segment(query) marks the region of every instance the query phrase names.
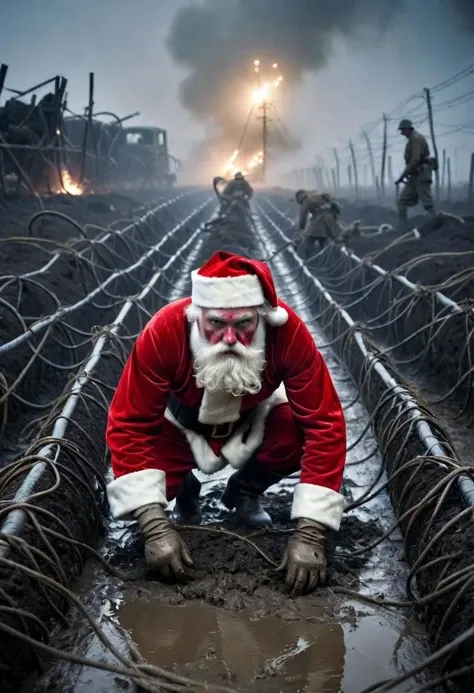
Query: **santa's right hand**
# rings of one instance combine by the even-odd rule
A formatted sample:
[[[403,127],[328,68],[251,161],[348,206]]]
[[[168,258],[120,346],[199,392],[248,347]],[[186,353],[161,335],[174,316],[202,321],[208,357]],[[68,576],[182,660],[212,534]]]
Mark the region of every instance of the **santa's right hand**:
[[[174,578],[184,580],[189,577],[186,569],[194,566],[186,545],[178,533],[173,529],[166,516],[165,510],[161,504],[154,503],[140,507],[133,512],[134,518],[138,521],[145,544],[145,556],[149,568],[167,578]]]
[[[168,533],[158,539],[148,541],[145,545],[145,556],[147,564],[150,570],[159,574],[168,579],[173,578],[184,581],[190,578],[188,568],[192,568],[194,564],[189,553],[187,546],[176,531],[170,529]]]

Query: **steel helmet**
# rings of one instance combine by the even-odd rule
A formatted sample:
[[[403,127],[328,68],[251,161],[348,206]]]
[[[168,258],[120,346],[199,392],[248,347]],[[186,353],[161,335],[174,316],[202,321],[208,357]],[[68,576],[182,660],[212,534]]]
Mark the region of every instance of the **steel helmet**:
[[[299,189],[295,194],[295,198],[297,202],[300,202],[306,195],[307,194],[305,190],[301,189]]]
[[[237,173],[236,171],[234,178],[237,179],[243,179],[244,177],[242,173],[243,172],[238,171]]]
[[[399,124],[398,129],[398,130],[407,129],[414,129],[412,121],[408,119],[402,119]]]

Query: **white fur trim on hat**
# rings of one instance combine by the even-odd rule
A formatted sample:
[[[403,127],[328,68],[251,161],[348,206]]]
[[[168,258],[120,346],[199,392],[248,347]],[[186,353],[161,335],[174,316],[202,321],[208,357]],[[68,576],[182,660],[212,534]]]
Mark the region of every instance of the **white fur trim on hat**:
[[[322,486],[305,483],[300,483],[295,487],[291,513],[291,519],[307,518],[320,523],[338,532],[344,508],[344,497],[336,491]]]
[[[288,320],[289,316],[287,311],[283,307],[279,306],[271,309],[265,313],[265,319],[268,324],[275,327],[281,326],[285,324]]]
[[[133,512],[139,508],[148,504],[157,503],[166,508],[168,504],[166,496],[166,473],[157,469],[147,469],[126,474],[116,479],[107,485],[107,495],[112,516],[116,520],[133,520]]]
[[[235,277],[214,278],[204,277],[199,274],[198,270],[193,270],[192,275],[192,303],[203,308],[235,308],[261,306],[266,301],[258,276],[249,274]]]

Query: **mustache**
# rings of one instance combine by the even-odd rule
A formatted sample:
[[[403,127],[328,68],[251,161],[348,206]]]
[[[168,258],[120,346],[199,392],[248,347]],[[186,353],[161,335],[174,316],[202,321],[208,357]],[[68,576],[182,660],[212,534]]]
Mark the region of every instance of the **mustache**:
[[[243,356],[249,354],[249,348],[246,347],[239,342],[232,345],[228,345],[221,342],[211,346],[208,351],[208,355],[220,355],[232,354],[239,355]]]

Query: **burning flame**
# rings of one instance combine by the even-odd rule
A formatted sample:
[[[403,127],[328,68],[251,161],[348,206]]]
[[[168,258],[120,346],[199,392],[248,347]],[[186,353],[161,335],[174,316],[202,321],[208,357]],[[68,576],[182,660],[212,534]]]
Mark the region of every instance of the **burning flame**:
[[[59,192],[65,192],[69,194],[74,196],[78,196],[83,194],[83,188],[79,185],[74,182],[71,177],[68,170],[63,168],[61,171],[62,188]]]
[[[238,162],[237,159],[240,152],[237,149],[229,158],[224,167],[224,177],[233,176],[240,170],[244,176],[257,167],[262,165],[264,160],[264,152],[260,151],[256,153],[250,158],[246,167],[242,167]]]
[[[249,161],[248,166],[249,169],[253,169],[257,167],[262,165],[264,161],[264,155],[263,151],[260,151],[252,157]]]

